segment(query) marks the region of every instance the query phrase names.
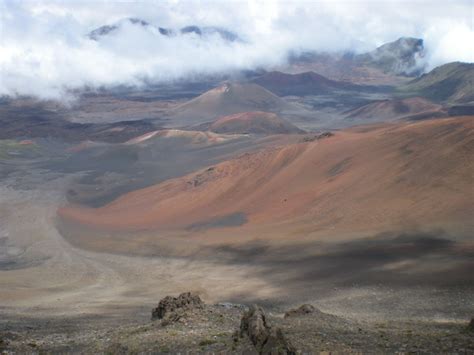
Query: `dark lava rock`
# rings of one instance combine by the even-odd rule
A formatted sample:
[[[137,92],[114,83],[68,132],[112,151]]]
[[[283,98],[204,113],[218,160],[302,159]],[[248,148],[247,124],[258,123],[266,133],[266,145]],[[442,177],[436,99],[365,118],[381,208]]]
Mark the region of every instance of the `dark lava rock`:
[[[471,320],[467,328],[468,330],[469,331],[474,332],[474,317],[472,318],[471,319]]]
[[[250,307],[249,311],[245,312],[241,320],[240,331],[240,337],[247,336],[260,354],[296,354],[296,350],[284,336],[284,335],[280,328],[274,329],[268,324],[264,310],[260,307],[254,305]]]
[[[334,133],[330,132],[325,132],[321,133],[318,137],[318,139],[327,138],[334,136]]]
[[[301,141],[304,143],[309,142],[313,142],[321,139],[328,138],[334,136],[334,133],[330,132],[323,132],[323,133],[311,136],[304,137]]]
[[[152,310],[152,320],[158,319],[162,319],[162,324],[165,325],[178,320],[183,316],[186,310],[195,309],[199,309],[203,308],[204,304],[198,295],[190,292],[180,294],[178,297],[167,296],[161,300],[156,308]]]
[[[289,317],[300,316],[308,314],[313,313],[316,311],[316,308],[313,306],[309,304],[304,304],[299,307],[295,309],[292,309],[286,312],[284,316],[285,318]]]
[[[0,338],[0,350],[3,350],[8,344],[8,342],[4,339]]]

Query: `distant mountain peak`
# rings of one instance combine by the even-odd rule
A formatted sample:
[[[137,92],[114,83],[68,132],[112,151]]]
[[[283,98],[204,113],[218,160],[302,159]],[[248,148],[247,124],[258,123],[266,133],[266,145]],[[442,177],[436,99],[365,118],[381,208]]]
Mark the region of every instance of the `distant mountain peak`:
[[[376,49],[369,53],[380,58],[390,56],[395,57],[402,60],[410,60],[416,55],[424,55],[424,44],[423,39],[418,38],[406,37],[401,37],[395,41],[384,44]]]
[[[112,33],[116,31],[125,23],[129,23],[135,25],[146,27],[152,26],[147,21],[137,18],[125,18],[111,25],[104,25],[97,28],[89,33],[88,37],[93,40],[98,40],[102,37]]]
[[[138,24],[144,26],[149,26],[150,24],[148,22],[138,18],[129,18],[127,19],[130,23],[134,24]]]
[[[423,39],[410,37],[400,37],[400,38],[392,42],[387,43],[380,46],[371,52],[356,56],[355,60],[362,63],[371,65],[379,68],[386,72],[401,75],[418,75],[423,72],[424,66],[420,63],[419,59],[425,55]]]
[[[194,25],[186,26],[180,29],[176,30],[169,28],[159,27],[139,18],[125,18],[110,25],[103,25],[89,32],[88,37],[93,40],[97,41],[106,36],[116,31],[126,23],[147,28],[153,28],[161,35],[170,37],[176,35],[186,35],[193,34],[202,37],[217,35],[221,37],[224,40],[229,42],[240,41],[240,37],[235,33],[221,27],[207,26],[202,27]]]
[[[219,35],[223,39],[230,42],[239,41],[241,40],[238,35],[230,31],[220,27],[212,26],[201,27],[193,25],[187,26],[180,29],[180,34],[188,34],[192,33],[200,36]]]

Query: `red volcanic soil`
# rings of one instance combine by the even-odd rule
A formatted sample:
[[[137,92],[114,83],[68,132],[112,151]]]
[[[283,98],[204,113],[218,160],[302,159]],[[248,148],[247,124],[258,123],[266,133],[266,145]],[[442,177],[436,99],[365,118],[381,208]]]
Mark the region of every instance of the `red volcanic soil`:
[[[445,117],[446,113],[443,111],[443,107],[428,100],[420,97],[413,97],[413,98],[386,100],[377,101],[349,111],[345,113],[347,119],[373,120],[377,120],[381,121],[401,119],[418,119],[440,117]]]
[[[266,149],[254,154],[247,154],[186,176],[166,181],[154,186],[128,193],[107,205],[97,209],[68,205],[58,210],[61,220],[99,230],[124,231],[137,231],[147,229],[166,231],[174,230],[192,233],[190,226],[205,226],[207,222],[230,216],[245,216],[238,227],[228,227],[224,233],[221,224],[217,230],[228,239],[245,229],[245,237],[271,238],[296,240],[320,233],[328,235],[422,227],[446,227],[452,225],[473,229],[474,191],[472,187],[474,175],[474,116],[388,125],[365,130],[350,130],[338,132],[334,136],[310,142],[291,144],[280,148]]]
[[[221,117],[214,122],[209,126],[209,130],[218,133],[245,133],[268,134],[301,133],[304,132],[289,122],[285,121],[277,115],[273,113],[258,111],[254,111],[252,112],[245,112]]]

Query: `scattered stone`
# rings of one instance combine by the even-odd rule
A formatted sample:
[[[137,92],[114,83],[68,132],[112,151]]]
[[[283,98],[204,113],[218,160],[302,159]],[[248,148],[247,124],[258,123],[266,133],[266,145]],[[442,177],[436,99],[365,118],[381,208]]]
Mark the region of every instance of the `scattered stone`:
[[[130,353],[130,349],[126,346],[123,345],[119,343],[113,343],[113,344],[109,346],[106,352],[106,353],[110,354],[123,355],[128,354]]]
[[[4,338],[0,338],[0,350],[3,350],[8,344],[7,340],[3,339]]]
[[[284,318],[292,317],[297,316],[301,316],[313,313],[316,311],[316,308],[313,306],[309,304],[304,304],[299,307],[295,309],[292,309],[286,312],[284,316]]]
[[[321,133],[318,137],[318,139],[324,138],[328,138],[334,136],[334,133],[330,132],[325,132]]]
[[[280,328],[274,329],[268,324],[264,310],[260,307],[254,305],[250,307],[249,311],[245,312],[241,320],[240,331],[240,337],[247,336],[260,354],[296,354],[296,350],[284,336],[284,335]]]
[[[232,309],[234,308],[242,310],[248,310],[248,307],[244,305],[240,304],[233,303],[227,302],[220,302],[222,303],[217,303],[217,306],[222,307],[226,309]]]
[[[162,325],[166,325],[172,322],[175,322],[182,318],[186,310],[195,309],[203,309],[204,304],[198,295],[190,292],[180,294],[178,297],[167,296],[161,300],[156,308],[152,310],[152,320],[158,319],[162,320]]]
[[[215,344],[216,342],[217,344],[217,340],[213,339],[204,339],[200,341],[198,345],[203,347]]]
[[[312,136],[307,136],[302,139],[302,142],[313,142],[324,138],[328,138],[334,136],[334,133],[330,132],[323,132],[323,133]]]

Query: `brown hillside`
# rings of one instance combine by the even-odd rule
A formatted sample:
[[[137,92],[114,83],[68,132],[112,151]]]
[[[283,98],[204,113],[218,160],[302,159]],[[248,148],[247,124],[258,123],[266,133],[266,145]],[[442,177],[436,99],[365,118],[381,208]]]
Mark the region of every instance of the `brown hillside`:
[[[402,119],[418,119],[425,118],[442,117],[446,116],[442,106],[420,97],[415,97],[411,98],[386,100],[376,101],[350,111],[346,112],[346,118],[351,120],[372,121],[382,121]]]
[[[272,71],[261,76],[253,80],[253,82],[263,87],[280,96],[291,95],[312,95],[321,94],[343,89],[347,90],[359,88],[357,87],[359,86],[348,83],[331,80],[323,76],[311,71],[302,73],[292,74],[276,71]]]
[[[474,192],[472,184],[474,180],[474,116],[391,125],[365,130],[351,130],[338,132],[335,136],[306,143],[294,144],[281,148],[264,150],[254,154],[245,154],[240,157],[183,177],[166,181],[158,185],[129,193],[101,208],[96,209],[66,206],[59,210],[59,216],[65,221],[75,222],[94,228],[121,231],[136,231],[145,229],[201,231],[206,228],[224,227],[232,216],[240,221],[226,233],[227,241],[241,229],[250,237],[253,231],[259,231],[258,238],[305,238],[318,231],[327,235],[431,226],[448,226],[457,224],[473,229]]]
[[[196,124],[208,122],[222,116],[243,112],[251,111],[284,112],[299,112],[301,109],[282,99],[259,85],[251,84],[226,83],[218,87],[211,90],[175,108],[169,112],[173,124]]]

